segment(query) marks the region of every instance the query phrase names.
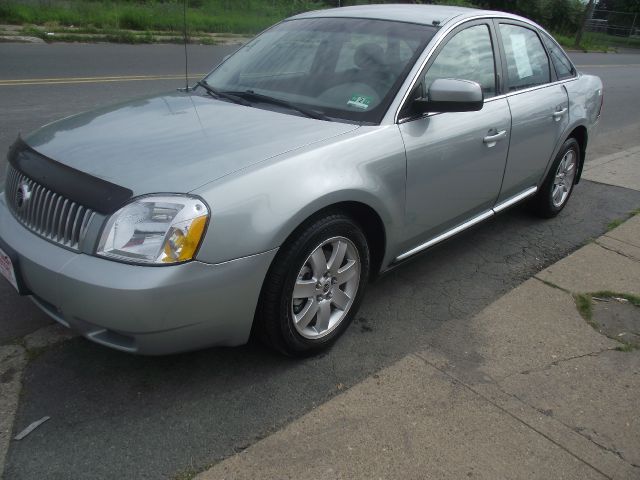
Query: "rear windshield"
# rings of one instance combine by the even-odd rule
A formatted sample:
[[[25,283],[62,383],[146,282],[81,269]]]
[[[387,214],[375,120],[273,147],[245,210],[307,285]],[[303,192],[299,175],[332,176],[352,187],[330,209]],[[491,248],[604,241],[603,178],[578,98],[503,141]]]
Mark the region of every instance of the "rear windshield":
[[[208,76],[205,80],[217,90],[227,92],[243,92],[250,91],[282,100],[322,113],[328,117],[366,123],[379,123],[393,98],[416,59],[436,31],[436,27],[391,21],[349,18],[315,18],[285,21],[268,30],[248,43]]]

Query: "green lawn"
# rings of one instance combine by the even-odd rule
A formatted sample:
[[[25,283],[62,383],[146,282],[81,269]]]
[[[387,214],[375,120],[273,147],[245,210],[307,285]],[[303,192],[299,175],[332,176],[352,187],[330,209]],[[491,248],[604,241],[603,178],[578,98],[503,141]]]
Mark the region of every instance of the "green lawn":
[[[101,1],[81,0],[63,0],[59,1],[45,0],[0,0],[0,23],[24,25],[46,25],[52,27],[79,27],[87,33],[108,30],[140,30],[181,31],[183,27],[183,1],[177,0],[137,2],[124,0]],[[187,24],[190,31],[214,32],[255,33],[290,15],[300,12],[324,7],[323,2],[306,0],[188,0]]]
[[[583,36],[580,48],[586,51],[602,51],[606,52],[620,48],[640,48],[640,38],[636,37],[627,38],[604,34],[605,33],[586,32]],[[571,35],[553,34],[557,40],[564,48],[571,49],[575,48],[575,35]]]
[[[107,41],[133,43],[151,43],[160,37],[165,41],[169,38],[179,41],[183,26],[183,0],[0,0],[0,23],[24,25],[24,34],[39,36],[48,41]],[[194,40],[203,42],[214,41],[205,36],[198,40],[198,32],[254,34],[295,13],[326,7],[337,3],[320,0],[187,0],[187,19],[188,29]],[[583,50],[606,51],[620,47],[640,48],[640,38],[629,39],[598,33],[585,33],[581,47]],[[574,35],[555,34],[556,38],[564,48],[574,48]],[[471,0],[438,0],[434,3],[472,6]],[[369,3],[363,0],[342,1],[342,4]],[[55,32],[55,36],[47,36],[45,32]]]

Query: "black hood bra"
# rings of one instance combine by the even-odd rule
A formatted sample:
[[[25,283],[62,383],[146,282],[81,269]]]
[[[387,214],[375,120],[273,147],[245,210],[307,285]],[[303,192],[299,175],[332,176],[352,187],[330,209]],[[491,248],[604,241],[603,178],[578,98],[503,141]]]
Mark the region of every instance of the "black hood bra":
[[[39,184],[71,200],[94,210],[102,214],[110,214],[115,212],[129,201],[134,194],[131,190],[93,176],[70,167],[41,154],[28,145],[22,138],[18,137],[9,150],[8,159],[12,167]]]

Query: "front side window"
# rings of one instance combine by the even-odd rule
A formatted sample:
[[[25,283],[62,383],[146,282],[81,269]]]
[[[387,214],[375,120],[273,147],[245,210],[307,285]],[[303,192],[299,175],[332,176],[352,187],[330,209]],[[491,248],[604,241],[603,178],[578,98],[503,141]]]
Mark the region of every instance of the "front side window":
[[[512,24],[500,24],[500,31],[507,61],[509,91],[514,91],[541,85],[550,82],[550,70],[548,58],[543,46],[537,34],[532,30]]]
[[[449,78],[475,81],[481,85],[485,98],[489,98],[496,95],[496,85],[495,64],[490,32],[487,25],[477,25],[465,29],[454,35],[439,53],[425,75],[424,82],[425,91],[427,91],[434,80],[442,78]]]
[[[435,27],[391,21],[349,18],[314,18],[284,21],[249,42],[207,77],[206,82],[219,91],[242,96],[252,102],[251,93],[267,96],[322,113],[329,117],[359,122],[378,123],[416,59],[437,30]]]
[[[547,35],[543,35],[543,39],[547,48],[550,57],[555,69],[558,79],[562,80],[576,76],[575,75],[575,70],[568,58],[561,48],[549,37]]]

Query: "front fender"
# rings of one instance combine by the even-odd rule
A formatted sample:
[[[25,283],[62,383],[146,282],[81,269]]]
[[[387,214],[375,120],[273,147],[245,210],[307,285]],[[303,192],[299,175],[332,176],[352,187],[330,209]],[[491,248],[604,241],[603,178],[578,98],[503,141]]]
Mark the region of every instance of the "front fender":
[[[320,210],[342,202],[357,202],[372,208],[383,222],[388,245],[396,245],[403,218],[405,194],[406,162],[403,143],[396,125],[386,126],[363,127],[341,136],[288,153],[211,183],[193,192],[203,197],[211,207],[212,215],[210,225],[197,257],[201,262],[218,263],[278,248],[300,224]]]

